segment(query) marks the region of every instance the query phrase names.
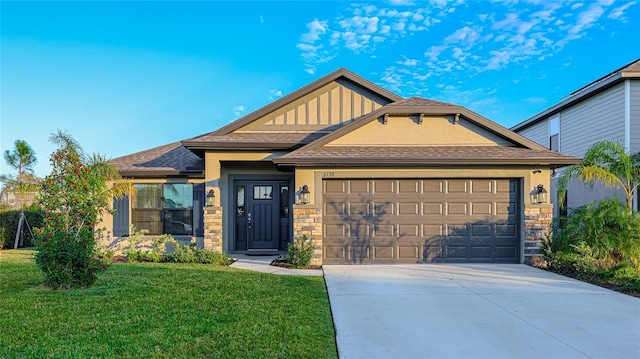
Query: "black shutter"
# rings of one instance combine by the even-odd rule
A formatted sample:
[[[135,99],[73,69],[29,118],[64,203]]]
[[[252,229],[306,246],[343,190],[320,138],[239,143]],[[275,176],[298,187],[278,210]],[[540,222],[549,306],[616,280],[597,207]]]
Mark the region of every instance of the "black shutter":
[[[129,197],[125,196],[120,199],[114,199],[114,205],[115,213],[113,217],[113,236],[116,237],[129,236]]]
[[[204,232],[203,217],[205,194],[205,183],[194,185],[193,202],[193,220],[194,236],[199,237],[204,237]]]

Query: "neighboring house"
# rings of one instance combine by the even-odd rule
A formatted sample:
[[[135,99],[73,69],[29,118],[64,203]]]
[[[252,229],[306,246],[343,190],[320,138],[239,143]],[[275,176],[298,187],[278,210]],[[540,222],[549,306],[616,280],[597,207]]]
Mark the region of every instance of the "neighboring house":
[[[0,192],[0,208],[11,210],[19,210],[30,205],[35,202],[37,193],[33,192],[28,192],[23,194],[13,191],[7,189],[3,189]]]
[[[594,143],[606,140],[620,141],[634,154],[640,153],[640,58],[581,88],[559,103],[512,127],[512,130],[552,150],[581,158]],[[598,184],[592,189],[577,180],[572,181],[568,186],[564,208],[558,207],[557,186],[559,173],[554,173],[551,183],[551,201],[556,209],[554,215],[565,214],[567,208],[574,208],[615,195],[623,201],[625,197],[623,191],[610,189]],[[635,205],[638,209],[638,199],[636,193]]]
[[[551,220],[551,205],[534,195],[539,184],[548,189],[551,168],[577,163],[579,159],[549,150],[461,106],[420,98],[402,98],[344,69],[340,69],[216,131],[112,160],[123,176],[134,179],[138,189],[135,203],[125,199],[114,202],[118,214],[104,220],[115,237],[128,235],[129,224],[149,230],[152,235],[171,233],[181,238],[196,238],[205,248],[232,253],[272,253],[285,251],[292,238],[307,234],[315,243],[314,260],[316,264],[463,262],[519,263],[531,260]]]

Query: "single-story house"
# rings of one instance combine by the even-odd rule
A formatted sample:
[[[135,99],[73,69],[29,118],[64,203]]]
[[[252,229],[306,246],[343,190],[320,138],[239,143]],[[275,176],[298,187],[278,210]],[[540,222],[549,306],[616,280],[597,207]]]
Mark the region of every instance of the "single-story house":
[[[640,57],[631,62],[591,82],[575,91],[561,101],[511,128],[515,132],[552,150],[578,157],[583,157],[591,146],[598,142],[608,140],[621,142],[633,154],[640,154]],[[562,169],[551,180],[549,195],[555,211],[554,215],[566,215],[568,208],[574,208],[615,196],[624,202],[625,194],[621,189],[608,188],[597,182],[592,188],[576,178],[568,184],[563,201],[558,198],[557,184]],[[640,203],[637,192],[634,201],[636,210],[640,210]],[[563,207],[558,206],[562,201]]]
[[[149,230],[149,235],[169,234],[195,240],[205,248],[230,253],[258,254],[283,252],[295,236],[308,235],[315,245],[314,264],[324,264],[468,262],[513,263],[529,262],[535,255],[551,221],[552,207],[546,196],[551,169],[576,163],[578,159],[548,149],[461,106],[417,97],[403,98],[345,69],[340,69],[216,131],[111,160],[123,176],[133,179],[137,188],[136,201],[115,200],[116,215],[105,219],[111,237],[128,236],[129,225]]]

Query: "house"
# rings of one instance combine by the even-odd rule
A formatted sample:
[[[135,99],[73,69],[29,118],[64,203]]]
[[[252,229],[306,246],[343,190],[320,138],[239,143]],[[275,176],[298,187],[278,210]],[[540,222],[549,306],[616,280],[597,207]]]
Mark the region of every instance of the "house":
[[[180,238],[192,238],[205,248],[230,253],[264,254],[285,251],[292,238],[307,234],[315,243],[314,264],[468,262],[519,263],[528,261],[537,253],[539,242],[550,222],[552,208],[545,198],[552,168],[578,163],[578,159],[548,149],[461,106],[416,97],[405,99],[344,69],[340,69],[216,131],[112,160],[123,176],[134,179],[137,189],[136,201],[115,200],[116,215],[105,220],[113,237],[127,236],[129,224],[149,230],[151,235],[170,233]]]
[[[512,130],[529,139],[552,150],[581,158],[593,144],[606,140],[620,141],[634,154],[640,153],[640,58],[592,82],[572,93],[567,98],[530,118],[512,127]],[[565,206],[558,206],[557,184],[559,172],[553,174],[550,187],[551,201],[555,209],[554,215],[566,214],[567,208],[573,208],[616,195],[624,201],[625,196],[622,190],[609,189],[597,183],[592,189],[576,179],[567,186]],[[640,205],[636,193],[635,203],[636,209]]]

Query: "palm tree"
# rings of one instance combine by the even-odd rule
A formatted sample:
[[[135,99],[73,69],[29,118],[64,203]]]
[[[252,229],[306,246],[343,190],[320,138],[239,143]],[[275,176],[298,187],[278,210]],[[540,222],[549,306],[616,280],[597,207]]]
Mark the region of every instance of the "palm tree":
[[[91,155],[86,155],[80,145],[68,132],[59,130],[55,134],[51,134],[49,140],[60,147],[77,153],[81,158],[83,163],[90,168],[90,173],[94,180],[101,190],[101,197],[109,200],[113,198],[122,198],[128,195],[134,198],[135,194],[135,188],[132,182],[121,177],[116,167],[109,163],[107,158],[103,155],[95,153]]]
[[[35,176],[33,166],[37,163],[37,159],[35,152],[27,142],[23,140],[15,140],[13,151],[7,150],[4,151],[3,156],[7,164],[17,172],[16,176],[6,175],[1,175],[0,180],[3,184],[3,189],[10,191],[19,192],[22,202],[26,193],[37,191],[39,181]]]
[[[628,152],[622,143],[615,141],[603,141],[594,144],[586,153],[582,162],[571,166],[567,168],[563,171],[558,184],[559,197],[563,198],[569,181],[573,178],[577,178],[588,184],[591,188],[597,181],[609,188],[623,188],[626,199],[627,213],[632,215],[633,207],[633,196],[640,183],[640,168],[635,157]]]

